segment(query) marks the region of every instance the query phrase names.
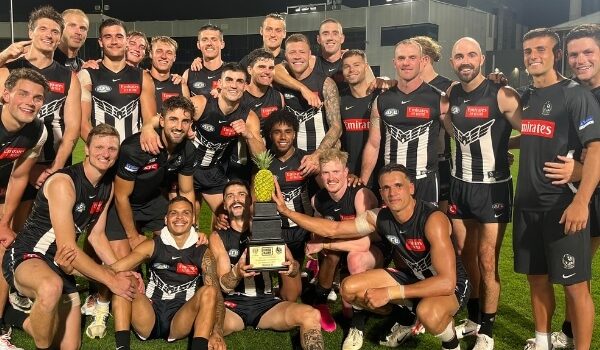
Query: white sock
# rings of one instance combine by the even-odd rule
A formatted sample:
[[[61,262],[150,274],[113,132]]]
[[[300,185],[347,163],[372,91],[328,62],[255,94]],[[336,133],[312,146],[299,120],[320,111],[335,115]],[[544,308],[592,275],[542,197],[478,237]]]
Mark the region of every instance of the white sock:
[[[550,333],[545,333],[536,331],[535,334],[535,339],[536,345],[539,350],[550,350],[552,349]]]
[[[447,342],[452,340],[455,336],[455,330],[453,326],[453,322],[451,321],[442,333],[434,336],[439,339],[443,342]]]

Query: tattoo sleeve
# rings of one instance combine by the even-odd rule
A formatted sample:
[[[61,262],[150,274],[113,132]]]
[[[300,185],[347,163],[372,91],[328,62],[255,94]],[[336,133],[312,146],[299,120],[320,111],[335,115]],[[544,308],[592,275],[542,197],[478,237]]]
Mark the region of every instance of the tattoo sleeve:
[[[317,329],[310,329],[303,332],[301,340],[303,349],[312,350],[324,350],[324,343],[322,333]]]
[[[329,129],[322,140],[318,148],[322,150],[335,147],[338,142],[342,132],[340,109],[340,99],[338,90],[336,84],[331,78],[327,78],[324,83],[323,89],[324,105],[326,114],[327,122],[329,126]]]
[[[234,265],[229,272],[228,272],[221,276],[220,282],[222,287],[230,291],[234,289],[238,284],[241,279],[240,277],[235,274],[235,270],[236,266]]]
[[[204,285],[210,286],[214,286],[218,291],[217,295],[216,312],[215,325],[214,323],[213,332],[223,335],[223,328],[225,313],[223,295],[220,290],[220,286],[216,268],[216,260],[213,255],[209,248],[207,249],[203,257],[202,262],[202,268],[204,271]]]

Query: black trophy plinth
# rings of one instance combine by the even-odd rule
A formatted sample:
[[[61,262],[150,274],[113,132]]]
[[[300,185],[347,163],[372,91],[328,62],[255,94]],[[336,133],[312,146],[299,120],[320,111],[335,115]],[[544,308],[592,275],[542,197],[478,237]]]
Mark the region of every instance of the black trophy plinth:
[[[254,214],[252,224],[252,234],[248,244],[247,263],[254,266],[248,271],[279,271],[286,270],[289,268],[282,264],[285,260],[285,243],[281,237],[281,219],[277,212],[275,202],[256,202],[254,205]]]

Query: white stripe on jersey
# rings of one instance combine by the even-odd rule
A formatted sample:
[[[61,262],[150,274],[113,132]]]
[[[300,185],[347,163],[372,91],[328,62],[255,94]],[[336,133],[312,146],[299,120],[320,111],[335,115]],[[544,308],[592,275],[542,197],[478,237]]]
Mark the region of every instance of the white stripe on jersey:
[[[434,267],[431,261],[431,254],[429,253],[422,259],[417,262],[413,262],[406,260],[408,259],[403,259],[403,260],[409,268],[419,280],[423,280],[428,277],[429,274],[425,275],[424,272],[428,271],[432,276],[436,276],[437,272]]]
[[[417,161],[415,170],[418,175],[427,173],[428,150],[429,131],[433,124],[433,119],[425,124],[417,126],[412,129],[405,131],[403,131],[397,127],[387,123],[385,123],[386,129],[386,144],[385,142],[386,165],[391,162],[407,166],[409,143],[417,139]],[[391,159],[391,142],[392,138],[398,142],[398,148],[395,150],[396,154],[396,159]]]
[[[495,171],[495,166],[496,162],[495,158],[491,128],[495,122],[495,118],[483,124],[475,127],[468,131],[463,133],[453,125],[454,132],[454,136],[459,145],[462,157],[461,167],[462,171],[462,178],[459,179],[470,183],[478,182],[479,183],[494,183],[498,182],[493,175]],[[478,142],[481,152],[482,161],[483,181],[473,181],[474,176],[473,171],[473,159],[471,155],[471,144]],[[456,167],[452,167],[452,175],[457,178],[456,171]],[[453,157],[454,164],[457,164],[456,152]]]
[[[224,143],[217,143],[209,141],[199,132],[197,132],[196,136],[192,142],[197,149],[201,144],[204,148],[200,150],[203,152],[202,160],[198,163],[203,167],[210,166],[214,158],[218,153],[222,153],[227,147],[229,145],[229,141]]]
[[[56,238],[56,237],[52,227],[47,232],[43,234],[37,242],[33,249],[34,252],[37,252],[46,255],[47,252],[51,244],[55,242]]]
[[[38,116],[41,120],[45,120],[47,116],[52,116],[51,129],[53,136],[53,147],[56,152],[61,143],[63,136],[63,132],[61,124],[62,118],[60,114],[60,111],[66,99],[66,96],[43,105],[39,111]],[[38,162],[46,161],[45,156],[45,152],[41,152],[38,158]]]
[[[94,116],[96,125],[107,122],[105,116],[108,115],[113,117],[115,125],[113,125],[119,132],[121,138],[121,142],[127,137],[139,132],[140,130],[139,109],[139,97],[120,108],[117,107],[105,101],[93,96]],[[131,123],[131,134],[128,135],[126,125],[127,121]]]
[[[304,112],[298,112],[288,107],[286,108],[295,115],[299,123],[299,128],[297,138],[297,142],[298,148],[311,151],[319,147],[320,144],[326,133],[325,119],[323,115],[322,110],[314,107]],[[306,123],[312,120],[314,124],[315,141],[316,145],[308,145],[309,139]]]

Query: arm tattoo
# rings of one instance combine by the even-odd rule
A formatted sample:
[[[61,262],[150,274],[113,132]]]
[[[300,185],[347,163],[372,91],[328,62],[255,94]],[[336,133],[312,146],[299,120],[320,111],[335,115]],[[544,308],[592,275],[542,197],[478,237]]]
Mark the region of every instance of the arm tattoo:
[[[293,260],[292,263],[292,269],[288,276],[292,278],[296,277],[298,275],[299,271],[299,263],[295,260]]]
[[[228,272],[221,277],[221,284],[226,288],[230,290],[233,290],[237,286],[241,279],[241,278],[236,275],[235,276],[234,269],[237,267],[234,265],[229,272]]]
[[[341,135],[342,130],[341,123],[339,93],[336,84],[331,78],[327,78],[324,83],[323,90],[324,103],[326,116],[329,129],[320,144],[318,148],[322,150],[335,147]]]
[[[322,334],[320,330],[314,329],[309,329],[304,332],[301,336],[302,336],[301,340],[303,349],[312,350],[324,350],[324,343]]]
[[[225,313],[223,295],[221,292],[216,269],[216,261],[211,251],[207,249],[203,257],[202,262],[202,268],[204,271],[204,285],[216,287],[218,291],[217,293],[216,316],[213,331],[219,334],[223,335],[223,328]]]

